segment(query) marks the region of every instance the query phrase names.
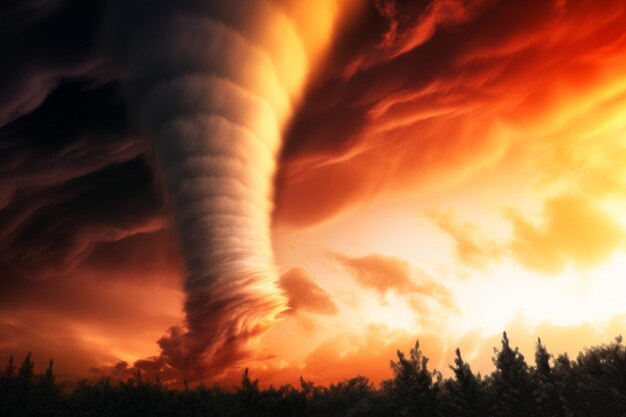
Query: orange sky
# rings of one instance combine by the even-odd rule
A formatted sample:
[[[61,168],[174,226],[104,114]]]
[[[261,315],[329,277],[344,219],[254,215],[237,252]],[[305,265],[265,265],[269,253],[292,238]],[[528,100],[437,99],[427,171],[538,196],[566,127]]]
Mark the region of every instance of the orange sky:
[[[561,0],[540,2],[492,0],[432,0],[427,6],[378,1],[366,6],[346,2],[354,13],[341,15],[325,59],[313,78],[289,129],[278,176],[273,242],[282,275],[279,285],[288,297],[290,309],[256,346],[258,359],[240,364],[223,377],[225,381],[236,381],[245,365],[264,383],[296,382],[300,375],[322,384],[361,374],[378,381],[391,375],[388,364],[398,348],[407,352],[418,338],[433,367],[445,371],[458,345],[475,370],[490,371],[492,351],[503,329],[530,360],[536,336],[540,336],[551,352],[575,352],[588,345],[607,342],[625,330],[626,315],[626,171],[626,5],[623,1]],[[181,259],[166,216],[158,216],[131,233],[121,233],[114,246],[103,244],[80,259],[70,259],[60,279],[12,283],[10,295],[0,296],[0,325],[7,338],[0,342],[0,357],[32,350],[38,367],[52,355],[64,376],[86,376],[125,370],[114,365],[158,355],[157,341],[168,327],[182,323]]]
[[[339,310],[335,317],[316,318],[324,341],[329,333],[357,335],[378,350],[370,326],[380,326],[398,337],[378,336],[408,350],[412,338],[438,337],[421,345],[435,359],[430,363],[442,370],[455,346],[466,347],[479,370],[490,370],[491,346],[497,345],[499,331],[507,329],[526,354],[532,356],[532,341],[540,335],[552,350],[574,353],[586,345],[608,341],[624,330],[626,308],[620,295],[626,290],[625,199],[626,80],[622,69],[626,63],[625,6],[619,2],[596,3],[587,1],[525,2],[471,2],[435,1],[400,32],[395,22],[407,22],[400,5],[387,14],[389,31],[377,48],[369,48],[349,58],[345,78],[316,86],[311,106],[329,106],[349,102],[354,109],[362,106],[360,123],[341,132],[343,148],[324,124],[302,134],[307,140],[287,155],[279,182],[276,243],[281,264],[304,267],[331,296]],[[357,347],[346,355],[346,367],[359,355]],[[293,140],[310,125],[295,123]],[[314,143],[327,134],[328,149]]]

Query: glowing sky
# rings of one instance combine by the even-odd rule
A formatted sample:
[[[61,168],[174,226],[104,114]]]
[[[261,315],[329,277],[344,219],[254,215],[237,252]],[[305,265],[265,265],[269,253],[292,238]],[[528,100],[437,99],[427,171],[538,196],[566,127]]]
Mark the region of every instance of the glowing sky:
[[[397,349],[408,350],[418,337],[432,367],[446,369],[458,345],[475,370],[490,370],[492,351],[503,329],[529,358],[538,335],[552,352],[576,352],[585,346],[608,341],[624,331],[626,320],[626,102],[626,5],[623,1],[561,0],[536,2],[495,0],[435,0],[414,2],[342,2],[328,51],[311,78],[288,130],[276,180],[273,244],[281,274],[279,283],[291,307],[259,342],[257,360],[240,362],[223,377],[237,379],[245,366],[267,383],[295,382],[300,375],[322,384],[362,373],[377,381],[390,375],[388,364]],[[2,30],[30,51],[28,58],[11,47],[0,71],[0,187],[0,360],[32,350],[39,366],[51,356],[66,377],[124,373],[124,365],[159,354],[157,339],[183,320],[182,261],[167,207],[153,187],[153,176],[141,158],[147,151],[126,112],[119,82],[124,78],[103,64],[89,22],[98,22],[99,15],[74,4],[32,1],[32,7],[7,11],[7,18],[24,20]],[[49,37],[54,22],[66,22],[68,34]]]

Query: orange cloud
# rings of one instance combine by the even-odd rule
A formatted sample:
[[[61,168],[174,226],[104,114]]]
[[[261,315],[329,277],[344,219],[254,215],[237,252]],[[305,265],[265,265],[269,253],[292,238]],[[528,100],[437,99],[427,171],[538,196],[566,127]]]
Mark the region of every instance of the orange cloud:
[[[542,225],[537,226],[530,223],[513,210],[508,214],[513,224],[513,238],[510,244],[510,248],[515,258],[528,268],[549,273],[558,272],[571,262],[579,266],[586,267],[593,265],[605,259],[624,242],[624,232],[616,221],[600,207],[587,198],[574,195],[565,195],[546,200],[543,214],[544,220]]]
[[[362,287],[376,291],[383,299],[386,294],[391,291],[404,298],[409,302],[413,309],[422,314],[422,320],[428,321],[428,316],[432,309],[442,308],[449,312],[457,312],[458,309],[451,291],[421,270],[413,267],[406,261],[399,258],[375,254],[357,258],[348,257],[334,252],[331,257],[345,267]]]
[[[382,295],[391,290],[395,290],[399,292],[410,292],[416,290],[416,285],[411,276],[411,266],[408,262],[398,258],[390,257],[379,255],[371,255],[360,258],[352,258],[337,254],[332,256],[344,265],[356,278],[358,283],[363,287],[374,289]]]
[[[537,271],[550,274],[558,273],[571,264],[585,268],[593,266],[608,258],[613,252],[623,246],[625,237],[624,231],[614,218],[589,198],[581,195],[566,194],[547,199],[544,205],[541,222],[535,225],[514,209],[507,210],[506,215],[513,225],[512,236],[508,242],[500,243],[488,238],[476,224],[458,221],[452,213],[431,212],[429,216],[440,228],[454,240],[456,257],[466,265],[474,268],[483,269],[490,263],[500,261],[505,254],[511,256],[525,267]]]
[[[626,55],[626,39],[623,35],[623,19],[626,7],[621,1],[608,1],[598,8],[596,2],[585,0],[565,3],[510,1],[461,2],[435,1],[429,7],[400,13],[398,3],[375,10],[383,24],[374,48],[358,44],[352,49],[344,47],[341,61],[346,65],[318,83],[307,97],[291,128],[278,181],[276,220],[281,224],[305,226],[329,219],[379,193],[401,193],[445,189],[468,180],[506,158],[517,159],[508,153],[515,147],[541,149],[542,155],[524,154],[532,162],[553,154],[557,144],[572,144],[572,137],[594,133],[606,127],[608,114],[618,117],[623,112],[624,88],[620,63]],[[367,65],[373,53],[377,65]],[[346,69],[353,75],[344,78]]]
[[[445,232],[451,236],[455,243],[455,253],[457,257],[461,262],[470,267],[480,269],[485,269],[487,265],[500,259],[503,253],[503,247],[485,237],[483,233],[477,225],[471,223],[459,221],[453,212],[442,213],[444,212],[431,211],[429,216],[441,230]]]
[[[332,315],[337,314],[338,310],[330,295],[323,289],[317,285],[307,271],[302,268],[291,268],[280,277],[279,284],[289,299],[288,304],[290,314],[296,314],[300,312],[327,315]]]

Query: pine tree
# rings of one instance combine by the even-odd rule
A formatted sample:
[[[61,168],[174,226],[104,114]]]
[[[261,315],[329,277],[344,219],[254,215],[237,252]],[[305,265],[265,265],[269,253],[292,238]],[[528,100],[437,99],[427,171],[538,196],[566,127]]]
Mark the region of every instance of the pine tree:
[[[259,383],[258,379],[251,380],[249,376],[249,369],[247,367],[242,376],[241,387],[236,387],[236,392],[240,403],[242,407],[243,414],[251,416],[258,415],[259,411],[258,407],[261,397],[261,393],[258,385]]]
[[[575,375],[579,381],[578,388],[579,394],[585,399],[586,407],[599,415],[615,415],[620,417],[626,413],[626,360],[626,350],[622,344],[622,340],[619,336],[615,342],[608,345],[602,345],[586,349],[578,355],[577,359],[572,368]]]
[[[559,394],[551,367],[549,361],[551,356],[547,351],[546,347],[542,343],[539,337],[536,346],[535,358],[534,381],[536,387],[534,391],[534,395],[538,406],[538,415],[542,417],[563,417],[565,416],[561,399]]]
[[[531,417],[536,416],[536,408],[533,393],[533,386],[528,367],[525,361],[524,356],[520,353],[518,348],[512,349],[506,332],[503,332],[502,347],[500,351],[496,351],[496,356],[493,360],[497,370],[492,374],[492,402],[494,406],[493,412],[496,416],[509,417]]]
[[[49,363],[49,365],[42,379],[42,381],[45,385],[52,386],[54,385],[55,381],[55,380],[53,372],[53,368],[54,362],[52,358]]]
[[[31,359],[31,352],[29,352],[25,358],[19,370],[18,375],[18,379],[21,383],[30,384],[32,380],[34,373],[34,364]]]
[[[15,376],[15,369],[14,360],[13,356],[10,356],[8,363],[8,364],[5,370],[5,374],[6,378],[10,380],[14,378]]]
[[[463,361],[460,350],[457,347],[456,351],[455,366],[449,366],[455,376],[454,380],[450,379],[444,382],[444,392],[441,403],[444,405],[443,409],[445,415],[457,417],[480,417],[484,416],[486,412],[484,394],[481,382],[479,378],[473,374],[469,365]]]
[[[430,416],[436,415],[437,409],[437,387],[433,385],[433,375],[427,368],[428,358],[424,356],[419,347],[419,339],[411,350],[408,360],[401,351],[397,350],[398,362],[391,361],[390,365],[394,374],[394,378],[385,382],[384,388],[397,408],[398,415],[405,416],[421,415]]]
[[[563,400],[567,417],[588,417],[592,416],[580,389],[582,381],[575,366],[575,361],[570,360],[569,356],[565,353],[557,357],[554,362],[553,372],[557,388]]]

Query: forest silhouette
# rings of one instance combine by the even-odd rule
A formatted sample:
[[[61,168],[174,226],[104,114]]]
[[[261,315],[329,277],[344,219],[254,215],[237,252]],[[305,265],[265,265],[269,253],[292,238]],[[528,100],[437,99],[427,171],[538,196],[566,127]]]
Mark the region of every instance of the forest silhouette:
[[[300,388],[288,384],[278,387],[260,388],[258,380],[252,380],[246,368],[240,384],[232,389],[218,385],[207,387],[203,385],[191,388],[185,382],[184,389],[173,389],[162,384],[159,380],[145,381],[139,373],[125,381],[103,378],[96,381],[81,380],[70,390],[63,390],[55,380],[52,360],[44,374],[35,374],[30,353],[18,367],[11,358],[0,378],[0,416],[112,416],[229,416],[354,416],[503,417],[626,417],[626,349],[620,336],[611,343],[586,348],[573,360],[567,354],[551,355],[539,339],[536,345],[534,365],[529,365],[518,349],[512,347],[505,331],[500,348],[494,348],[494,371],[488,375],[475,374],[457,348],[451,376],[445,379],[440,372],[428,369],[428,358],[423,355],[418,342],[408,355],[398,351],[396,359],[390,362],[393,376],[376,386],[362,375],[324,387],[300,378]]]

